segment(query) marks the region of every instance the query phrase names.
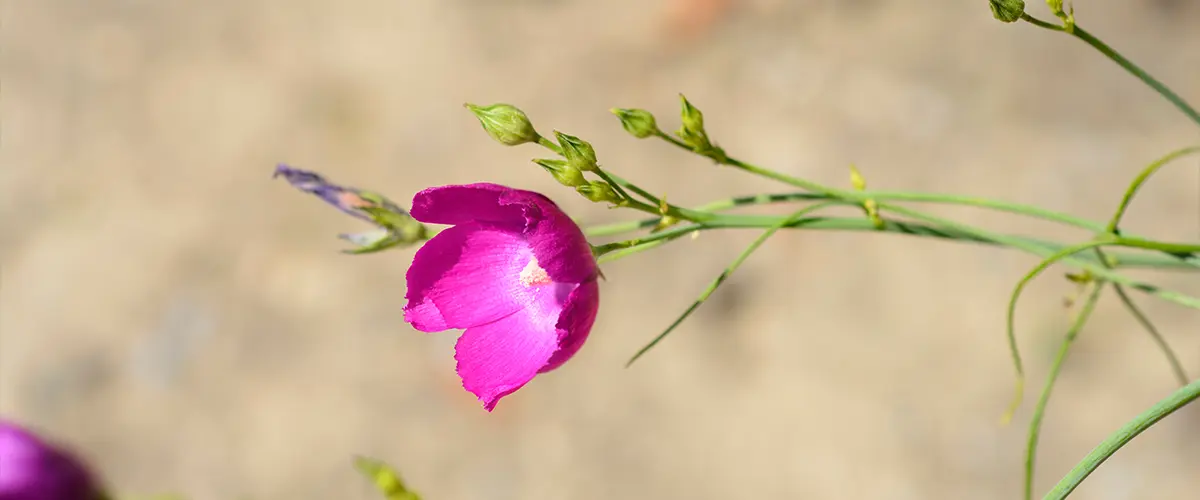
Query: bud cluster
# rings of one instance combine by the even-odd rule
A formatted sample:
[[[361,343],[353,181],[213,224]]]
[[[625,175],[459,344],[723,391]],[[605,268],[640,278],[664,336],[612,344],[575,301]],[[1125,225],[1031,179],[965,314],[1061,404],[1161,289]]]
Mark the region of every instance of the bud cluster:
[[[539,144],[559,154],[564,159],[533,159],[535,163],[548,172],[558,183],[575,189],[580,195],[594,202],[605,202],[617,205],[624,203],[625,199],[616,187],[606,180],[588,180],[584,175],[584,171],[602,175],[594,147],[586,141],[578,137],[557,131],[552,132],[557,144],[538,134],[526,114],[514,106],[500,103],[487,106],[464,105],[477,117],[485,131],[494,139],[502,144],[513,146],[528,143]],[[653,116],[649,120],[653,127]]]

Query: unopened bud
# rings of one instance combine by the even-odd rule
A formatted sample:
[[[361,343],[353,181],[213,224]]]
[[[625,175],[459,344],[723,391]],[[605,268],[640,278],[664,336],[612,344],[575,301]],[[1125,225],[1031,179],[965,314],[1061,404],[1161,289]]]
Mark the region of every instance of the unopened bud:
[[[581,171],[595,171],[597,168],[597,158],[593,147],[588,142],[576,137],[556,131],[554,133],[563,151],[562,154],[570,165]]]
[[[644,138],[659,134],[661,133],[657,127],[655,118],[650,112],[639,109],[631,109],[615,108],[610,111],[615,114],[620,120],[624,129],[636,138]]]
[[[681,103],[681,127],[677,134],[683,141],[697,151],[702,151],[711,147],[704,125],[703,115],[701,111],[695,107],[680,93]]]
[[[707,135],[704,125],[703,114],[688,101],[684,95],[680,94],[682,104],[681,109],[681,127],[675,134],[695,152],[708,157],[719,163],[724,163],[727,159],[723,150],[712,143]]]
[[[850,177],[853,188],[858,191],[863,191],[866,187],[866,183],[865,179],[855,166],[851,164],[850,169],[851,173]]]
[[[560,184],[570,187],[576,187],[586,185],[588,181],[584,177],[581,171],[563,160],[543,159],[534,159],[533,161],[551,174]]]
[[[622,201],[621,197],[617,194],[611,185],[603,181],[592,181],[587,184],[576,187],[576,191],[591,201],[596,202],[609,202],[614,204],[618,204]]]
[[[531,142],[537,142],[540,137],[524,112],[513,106],[506,104],[495,104],[488,106],[477,106],[469,103],[464,105],[477,117],[485,131],[496,140],[502,144],[513,146]]]
[[[989,5],[993,14],[996,19],[1006,23],[1010,23],[1018,21],[1024,13],[1025,5],[1024,0],[989,0]]]

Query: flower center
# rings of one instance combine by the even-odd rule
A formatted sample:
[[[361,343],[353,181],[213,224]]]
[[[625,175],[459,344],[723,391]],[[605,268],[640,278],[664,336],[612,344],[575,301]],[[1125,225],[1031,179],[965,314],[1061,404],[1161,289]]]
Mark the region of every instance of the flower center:
[[[539,265],[538,261],[535,256],[520,273],[519,280],[524,286],[531,287],[537,285],[544,285],[553,283],[547,272]]]

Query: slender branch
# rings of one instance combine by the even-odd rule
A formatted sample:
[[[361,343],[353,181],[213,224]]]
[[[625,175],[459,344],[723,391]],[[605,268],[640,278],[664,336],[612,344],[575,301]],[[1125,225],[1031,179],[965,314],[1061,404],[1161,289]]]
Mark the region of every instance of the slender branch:
[[[1183,387],[1140,414],[1109,436],[1095,448],[1056,484],[1054,488],[1044,496],[1042,500],[1062,500],[1072,493],[1088,476],[1126,444],[1164,418],[1194,401],[1200,397],[1200,378]]]
[[[1076,23],[1068,34],[1086,43],[1136,77],[1163,97],[1196,124],[1200,125],[1200,113],[1172,90],[1111,47],[1085,30]],[[1040,20],[1024,13],[1021,19],[1035,26],[1046,29],[1059,32],[1068,32],[1060,26]]]
[[[1131,183],[1124,194],[1117,210],[1106,228],[1108,233],[1116,233],[1120,222],[1137,192],[1150,176],[1174,160],[1195,153],[1200,153],[1200,146],[1192,146],[1179,149],[1171,152],[1155,161],[1142,170],[1139,174]]]
[[[884,228],[877,228],[868,220],[857,217],[816,217],[802,219],[794,223],[786,225],[786,229],[853,231],[858,232],[879,232],[958,241],[996,246],[1006,246],[1002,242],[973,234],[926,224],[889,220],[885,220]],[[1154,253],[1110,253],[1115,268],[1153,268],[1195,270],[1199,269],[1190,260],[1180,257]],[[715,215],[701,225],[687,226],[693,230],[734,229],[766,229],[777,223],[782,218],[775,216],[740,215]],[[625,232],[635,229],[654,227],[660,219],[654,218],[593,227],[585,230],[585,235],[600,236]],[[1006,234],[1005,239],[1020,239],[1025,246],[1042,248],[1049,254],[1067,247],[1063,244],[1037,239]],[[1101,260],[1091,255],[1081,255],[1074,258],[1090,263],[1101,264]]]
[[[1024,498],[1028,500],[1032,499],[1036,456],[1041,427],[1052,390],[1061,371],[1071,347],[1094,310],[1106,283],[1098,282],[1093,284],[1093,289],[1065,336],[1057,354],[1053,361],[1041,394],[1035,408],[1029,427],[1025,459]]]
[[[1135,303],[1122,286],[1114,284],[1115,291],[1123,304],[1146,331],[1167,360],[1176,379],[1181,386],[1186,385],[1189,378],[1181,362],[1170,345],[1154,325],[1149,318]]]

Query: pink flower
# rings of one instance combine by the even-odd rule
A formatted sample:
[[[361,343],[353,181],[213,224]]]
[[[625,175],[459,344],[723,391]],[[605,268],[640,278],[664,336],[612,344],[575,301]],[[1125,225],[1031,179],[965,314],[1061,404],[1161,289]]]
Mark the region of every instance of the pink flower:
[[[13,422],[0,418],[0,500],[98,500],[104,497],[96,478],[80,459],[67,450],[38,436]]]
[[[598,267],[581,229],[553,202],[541,194],[488,183],[432,187],[415,195],[410,215],[421,222],[454,225],[426,242],[416,254],[407,275],[405,320],[424,333],[465,328],[456,345],[457,370],[465,388],[476,396],[490,412],[501,398],[516,391],[538,375],[559,367],[580,349],[593,326],[599,306]]]

